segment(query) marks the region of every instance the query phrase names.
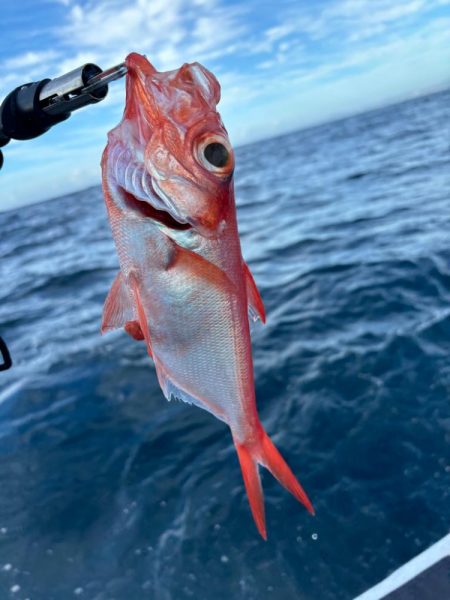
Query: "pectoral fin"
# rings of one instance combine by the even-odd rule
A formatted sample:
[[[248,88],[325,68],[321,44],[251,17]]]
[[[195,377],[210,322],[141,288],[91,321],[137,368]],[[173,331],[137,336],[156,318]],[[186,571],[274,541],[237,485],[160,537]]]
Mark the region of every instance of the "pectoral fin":
[[[195,252],[187,249],[178,247],[174,245],[171,260],[167,267],[167,271],[176,267],[178,273],[188,279],[197,281],[198,286],[212,287],[218,290],[224,291],[233,295],[237,294],[237,289],[225,272],[220,268]]]
[[[145,339],[145,337],[143,333],[140,325],[138,321],[136,320],[132,320],[134,321],[127,321],[124,326],[125,331],[132,337],[137,341],[141,341]]]
[[[259,318],[264,324],[266,320],[264,305],[262,299],[258,290],[252,274],[247,264],[244,261],[243,265],[246,283],[247,297],[248,298],[249,312],[250,317],[255,321]]]

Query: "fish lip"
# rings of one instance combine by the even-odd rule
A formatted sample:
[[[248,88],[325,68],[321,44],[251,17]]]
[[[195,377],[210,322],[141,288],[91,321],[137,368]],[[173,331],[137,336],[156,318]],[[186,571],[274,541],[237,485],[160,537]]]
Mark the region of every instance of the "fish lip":
[[[171,199],[161,187],[159,183],[162,180],[167,180],[166,176],[162,175],[154,165],[151,160],[146,160],[144,168],[146,168],[151,182],[152,193],[160,200],[172,217],[180,223],[186,224],[188,223],[192,225],[192,223],[189,219],[182,216]]]
[[[152,189],[153,194],[160,200],[167,210],[167,211],[176,221],[182,225],[190,225],[187,219],[183,218],[178,211],[169,197],[161,188],[158,183],[156,178],[152,174],[150,177]]]
[[[185,229],[191,229],[202,235],[203,237],[210,238],[216,237],[216,231],[203,227],[201,221],[192,216],[189,218],[182,217],[168,195],[163,190],[159,184],[159,181],[167,179],[165,176],[161,175],[150,161],[145,165],[148,169],[149,177],[151,181],[152,195],[157,197],[167,210],[167,211],[178,223],[183,224]]]

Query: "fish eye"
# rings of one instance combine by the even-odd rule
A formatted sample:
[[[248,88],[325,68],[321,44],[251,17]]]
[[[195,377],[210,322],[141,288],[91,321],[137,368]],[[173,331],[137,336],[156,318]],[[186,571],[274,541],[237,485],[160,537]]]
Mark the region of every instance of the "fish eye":
[[[229,153],[227,149],[224,145],[219,142],[212,142],[205,147],[203,151],[205,157],[207,161],[217,168],[221,168],[225,166],[229,159]]]
[[[233,153],[228,141],[220,135],[210,135],[204,137],[197,142],[197,157],[201,165],[209,171],[220,176],[224,176],[228,177],[232,173],[233,167]]]

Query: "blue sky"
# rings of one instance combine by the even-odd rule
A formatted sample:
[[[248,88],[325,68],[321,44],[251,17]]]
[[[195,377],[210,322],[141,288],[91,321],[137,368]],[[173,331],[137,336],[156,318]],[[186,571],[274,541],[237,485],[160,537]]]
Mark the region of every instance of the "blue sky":
[[[445,88],[450,86],[450,0],[249,0],[238,2],[223,0],[25,0],[10,2],[1,2],[2,20],[0,86],[0,99],[19,84],[59,75],[86,62],[94,62],[105,68],[121,62],[130,51],[144,53],[159,70],[178,68],[183,62],[200,61],[215,73],[222,85],[222,99],[219,108],[233,143],[237,145]],[[0,210],[52,197],[100,183],[99,163],[107,132],[119,121],[124,106],[124,85],[122,80],[111,84],[108,98],[103,102],[74,113],[70,119],[34,141],[12,143],[4,148],[5,164],[0,174]]]

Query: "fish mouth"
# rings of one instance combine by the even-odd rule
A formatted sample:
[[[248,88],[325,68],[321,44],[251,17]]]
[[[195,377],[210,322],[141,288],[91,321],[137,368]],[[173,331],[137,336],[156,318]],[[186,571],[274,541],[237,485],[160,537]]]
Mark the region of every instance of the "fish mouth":
[[[141,216],[151,219],[157,224],[163,225],[167,228],[181,231],[193,228],[185,217],[181,214],[172,200],[161,187],[158,180],[160,178],[157,172],[148,172],[145,165],[135,159],[130,151],[119,146],[115,146],[111,154],[113,176],[117,185],[121,191],[124,204],[127,208]]]
[[[189,223],[182,223],[176,220],[170,213],[163,210],[157,209],[148,202],[143,200],[138,199],[130,193],[125,190],[123,190],[127,207],[139,213],[143,216],[150,218],[162,224],[171,229],[180,230],[186,230],[192,227]]]
[[[188,222],[177,219],[173,213],[178,215],[176,210],[168,198],[160,189],[153,178],[146,178],[145,185],[145,196],[139,198],[123,188],[122,187],[127,207],[139,213],[146,218],[150,218],[171,229],[184,231],[193,227]]]

